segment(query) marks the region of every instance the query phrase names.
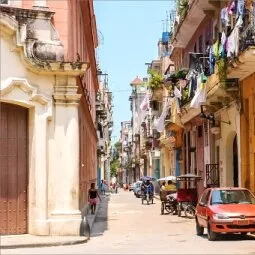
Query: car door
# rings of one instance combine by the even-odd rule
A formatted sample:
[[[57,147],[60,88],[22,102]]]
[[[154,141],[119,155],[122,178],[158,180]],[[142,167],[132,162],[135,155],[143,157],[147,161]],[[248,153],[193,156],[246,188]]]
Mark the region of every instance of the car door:
[[[211,189],[206,189],[202,195],[197,207],[197,217],[199,224],[200,225],[204,227],[208,226],[207,225],[207,208],[210,195],[211,191]]]
[[[207,227],[208,211],[209,201],[211,193],[211,189],[208,189],[203,201],[202,202],[201,210],[202,224],[205,227]]]

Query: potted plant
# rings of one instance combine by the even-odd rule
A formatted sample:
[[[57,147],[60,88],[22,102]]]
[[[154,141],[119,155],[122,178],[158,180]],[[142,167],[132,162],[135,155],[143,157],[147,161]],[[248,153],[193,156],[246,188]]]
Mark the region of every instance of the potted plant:
[[[156,98],[160,98],[162,96],[163,92],[163,88],[164,80],[162,76],[158,71],[151,69],[147,72],[150,74],[149,84],[148,84],[149,86],[153,92],[153,96]]]

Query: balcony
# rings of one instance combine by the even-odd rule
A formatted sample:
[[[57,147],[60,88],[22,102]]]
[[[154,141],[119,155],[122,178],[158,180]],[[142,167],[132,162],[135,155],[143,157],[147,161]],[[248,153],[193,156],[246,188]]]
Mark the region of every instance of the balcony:
[[[221,8],[220,7],[220,3],[227,2],[227,0],[195,0],[191,0],[188,7],[185,11],[183,16],[180,21],[179,24],[176,25],[174,29],[173,46],[176,48],[186,48],[186,47],[192,38],[196,31],[198,27],[207,15],[213,17],[214,15],[215,9]]]
[[[153,89],[152,91],[153,91],[152,95],[152,99],[150,100],[155,101],[162,101],[163,97],[163,93],[164,91],[163,86],[159,86],[159,87]]]
[[[106,153],[106,141],[107,140],[103,139],[100,138],[97,145],[97,151],[98,155],[105,155]]]
[[[255,27],[250,24],[247,24],[244,28],[240,35],[240,43],[238,60],[236,61],[232,60],[229,65],[228,70],[227,77],[230,78],[238,78],[241,80],[245,79],[247,77],[253,73],[254,73],[255,61]]]
[[[173,46],[176,48],[186,48],[189,42],[192,38],[198,27],[205,17],[203,10],[198,7],[198,1],[193,1],[190,5],[186,15],[185,14],[181,21],[180,19],[180,23],[176,25],[174,29]]]

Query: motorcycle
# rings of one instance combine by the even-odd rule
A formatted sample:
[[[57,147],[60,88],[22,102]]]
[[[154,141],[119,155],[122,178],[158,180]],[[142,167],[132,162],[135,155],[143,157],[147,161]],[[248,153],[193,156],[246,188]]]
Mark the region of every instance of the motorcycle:
[[[151,192],[149,191],[149,187],[145,187],[147,188],[143,191],[142,200],[142,204],[143,204],[145,200],[147,203],[148,206],[151,200],[152,205],[153,203],[153,192]]]

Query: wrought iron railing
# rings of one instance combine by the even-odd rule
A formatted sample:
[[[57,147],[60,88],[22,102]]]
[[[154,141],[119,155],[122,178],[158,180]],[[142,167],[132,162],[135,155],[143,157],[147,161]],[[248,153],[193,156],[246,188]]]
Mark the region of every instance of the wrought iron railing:
[[[219,164],[206,164],[206,185],[210,187],[219,187],[220,185],[219,167]]]

